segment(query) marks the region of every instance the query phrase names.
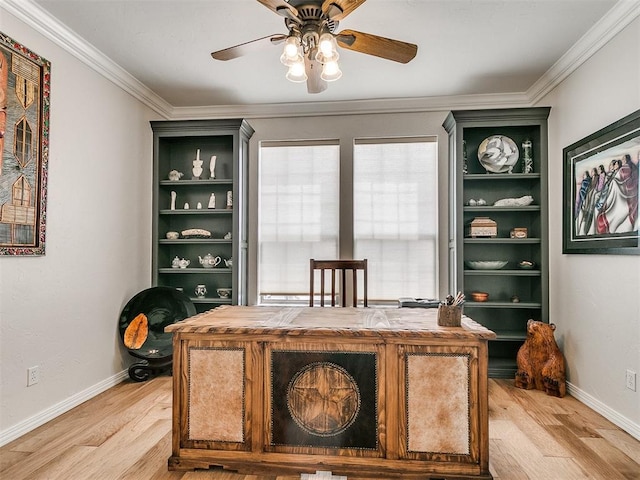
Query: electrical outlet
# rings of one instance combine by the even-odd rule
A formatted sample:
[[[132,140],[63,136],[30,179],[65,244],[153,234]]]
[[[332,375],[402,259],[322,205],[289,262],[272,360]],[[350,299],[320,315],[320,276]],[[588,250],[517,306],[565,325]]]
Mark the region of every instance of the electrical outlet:
[[[40,376],[39,366],[35,366],[28,368],[27,386],[31,386],[36,384],[39,382]]]
[[[626,387],[632,391],[636,391],[636,372],[628,369],[626,371]]]

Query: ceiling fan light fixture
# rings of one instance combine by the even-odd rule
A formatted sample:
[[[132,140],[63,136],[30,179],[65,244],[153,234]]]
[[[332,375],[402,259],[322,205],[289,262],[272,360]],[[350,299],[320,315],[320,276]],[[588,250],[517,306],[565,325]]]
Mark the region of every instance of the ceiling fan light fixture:
[[[305,65],[303,61],[297,62],[291,65],[288,70],[286,77],[290,82],[299,83],[304,82],[308,79],[307,75],[305,71]]]
[[[337,43],[333,35],[329,32],[324,32],[319,38],[318,48],[321,53],[327,57],[329,57],[337,51]]]
[[[339,67],[337,61],[329,61],[325,63],[324,62],[320,79],[330,82],[335,81],[341,78],[342,72]]]
[[[286,40],[284,45],[283,52],[280,58],[281,63],[285,65],[290,67],[295,63],[299,63],[303,61],[302,56],[300,52],[300,39],[295,36],[289,36]]]
[[[339,56],[337,47],[402,63],[407,63],[416,57],[418,45],[349,29],[337,31],[338,24],[367,0],[257,0],[275,13],[283,17],[288,33],[271,35],[211,53],[212,58],[216,60],[229,60],[249,53],[268,44],[275,45],[284,43],[284,48],[279,60],[288,68],[286,78],[293,82],[307,82],[307,93],[319,93],[327,89],[327,83],[340,79],[342,75],[338,62]]]

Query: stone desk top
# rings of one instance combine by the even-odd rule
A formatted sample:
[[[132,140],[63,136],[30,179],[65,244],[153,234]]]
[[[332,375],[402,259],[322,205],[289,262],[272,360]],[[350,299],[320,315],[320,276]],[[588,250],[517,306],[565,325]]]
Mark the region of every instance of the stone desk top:
[[[368,308],[277,307],[257,306],[222,306],[165,327],[165,332],[212,334],[226,334],[281,335],[301,337],[330,335],[335,336],[356,337],[371,340],[376,339],[387,341],[404,338],[429,338],[471,340],[497,338],[494,333],[466,316],[462,317],[461,327],[445,327],[437,325],[437,309],[386,308],[382,309]]]

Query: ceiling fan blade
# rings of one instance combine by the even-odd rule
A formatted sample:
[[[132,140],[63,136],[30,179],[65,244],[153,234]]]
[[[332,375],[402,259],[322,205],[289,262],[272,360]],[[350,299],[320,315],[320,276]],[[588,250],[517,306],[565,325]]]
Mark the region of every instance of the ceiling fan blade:
[[[375,35],[351,30],[343,30],[336,35],[336,40],[341,47],[351,50],[395,61],[401,63],[407,63],[414,58],[417,52],[417,45]]]
[[[266,47],[268,45],[272,45],[277,44],[286,39],[287,35],[275,34],[244,43],[211,53],[211,55],[214,59],[226,61],[248,54]]]
[[[310,59],[309,55],[305,55],[305,69],[307,76],[307,89],[309,94],[319,93],[327,89],[327,82],[321,78],[322,68],[322,64],[314,59]]]
[[[353,11],[365,2],[367,0],[325,0],[322,5],[322,12],[332,20],[342,20]]]
[[[258,2],[265,6],[277,14],[290,19],[297,23],[301,23],[299,16],[298,10],[294,7],[284,0],[258,0]]]

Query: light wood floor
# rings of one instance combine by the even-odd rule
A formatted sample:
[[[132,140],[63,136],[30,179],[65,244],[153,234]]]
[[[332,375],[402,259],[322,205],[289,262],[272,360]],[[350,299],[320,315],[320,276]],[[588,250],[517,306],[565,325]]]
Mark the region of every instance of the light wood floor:
[[[173,472],[167,471],[167,460],[170,455],[171,419],[171,378],[164,376],[145,383],[124,382],[43,426],[0,448],[0,477],[4,480],[126,480],[299,480],[301,477],[269,477],[247,476],[219,471]],[[514,388],[510,380],[490,380],[490,470],[496,480],[640,479],[640,442],[570,396],[561,399],[550,397],[539,391],[526,391]]]

